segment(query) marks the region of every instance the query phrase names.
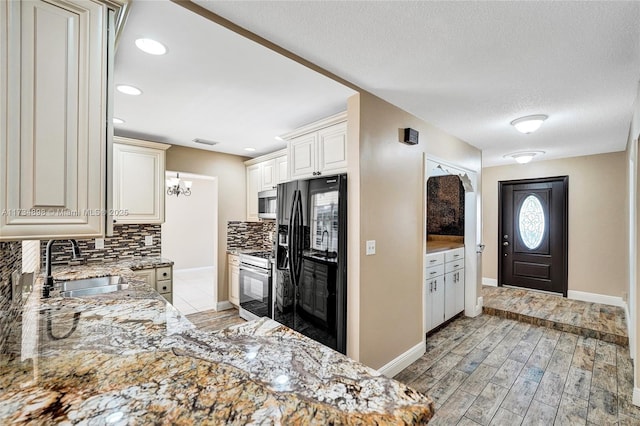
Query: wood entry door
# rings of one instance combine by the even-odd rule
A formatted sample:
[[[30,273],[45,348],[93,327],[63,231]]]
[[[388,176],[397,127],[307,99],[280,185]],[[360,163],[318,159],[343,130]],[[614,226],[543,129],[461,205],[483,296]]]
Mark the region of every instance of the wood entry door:
[[[498,246],[500,263],[498,277],[498,286],[507,285],[559,293],[567,297],[568,197],[568,176],[560,177],[499,182],[499,221],[498,228],[500,232]]]

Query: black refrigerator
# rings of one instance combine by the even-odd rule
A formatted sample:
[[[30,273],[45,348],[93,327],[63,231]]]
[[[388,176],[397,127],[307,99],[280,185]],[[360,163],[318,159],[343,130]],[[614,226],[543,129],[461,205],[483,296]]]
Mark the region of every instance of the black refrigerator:
[[[294,181],[277,185],[277,220],[276,273],[274,278],[273,315],[275,320],[317,341],[342,353],[346,353],[346,308],[347,284],[346,251],[347,197],[346,174]]]

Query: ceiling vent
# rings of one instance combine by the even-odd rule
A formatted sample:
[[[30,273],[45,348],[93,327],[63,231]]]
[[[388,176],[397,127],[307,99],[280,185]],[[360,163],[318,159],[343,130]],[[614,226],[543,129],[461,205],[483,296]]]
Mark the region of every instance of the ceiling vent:
[[[193,138],[193,142],[206,145],[213,146],[219,144],[219,142],[215,141],[208,140],[199,138],[195,138],[194,140]]]

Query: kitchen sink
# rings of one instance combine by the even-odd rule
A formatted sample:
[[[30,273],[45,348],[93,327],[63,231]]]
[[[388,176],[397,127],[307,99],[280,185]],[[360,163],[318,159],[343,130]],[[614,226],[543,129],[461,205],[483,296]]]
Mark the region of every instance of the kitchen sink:
[[[73,280],[65,281],[60,284],[61,296],[64,297],[77,297],[104,294],[126,289],[129,287],[129,284],[124,282],[121,276],[106,276],[104,277],[100,277],[85,279]]]

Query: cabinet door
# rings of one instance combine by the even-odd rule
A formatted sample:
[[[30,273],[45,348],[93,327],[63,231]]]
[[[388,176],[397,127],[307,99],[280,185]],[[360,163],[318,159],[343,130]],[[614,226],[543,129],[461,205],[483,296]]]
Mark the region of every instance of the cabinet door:
[[[427,331],[433,329],[432,311],[432,296],[431,292],[432,288],[432,280],[426,279],[425,282],[424,294],[423,296],[424,298],[423,303],[425,312],[424,319],[425,324],[423,328]]]
[[[455,277],[456,277],[456,272],[449,272],[444,277],[444,300],[445,298],[444,304],[445,308],[444,319],[447,320],[451,318],[458,313],[456,310],[457,285]]]
[[[340,172],[346,172],[347,168],[347,128],[346,121],[318,131],[318,171],[324,174],[332,174]]]
[[[156,273],[156,272],[154,268],[150,269],[147,269],[135,271],[135,277],[139,279],[144,280],[146,284],[155,289],[156,277],[155,279]]]
[[[113,216],[116,223],[125,223],[129,224],[142,223],[151,224],[164,223],[165,203],[165,189],[164,185],[165,165],[165,150],[115,143],[113,147],[114,157],[113,167],[114,207],[115,212],[126,212],[126,214]]]
[[[239,306],[239,257],[235,255],[229,254],[228,257],[229,285],[229,302],[235,305],[235,306]]]
[[[276,164],[275,159],[262,162],[262,171],[261,190],[267,190],[274,189],[276,185]]]
[[[288,158],[290,162],[289,168],[291,179],[297,179],[311,177],[317,172],[316,155],[316,149],[317,133],[313,133],[305,135],[292,139],[289,143],[289,153]]]
[[[276,184],[277,184],[289,181],[288,164],[287,156],[283,156],[275,159],[276,169]]]
[[[106,71],[110,56],[106,46],[111,43],[107,30],[110,13],[105,5],[96,2],[73,0],[4,1],[0,3],[0,27],[3,33],[0,43],[0,126],[3,134],[0,140],[0,207],[0,239],[39,238],[99,237],[104,235],[105,225],[107,126],[107,88]]]
[[[440,276],[430,280],[433,281],[432,302],[432,315],[433,327],[436,327],[444,322],[445,308],[445,289],[444,276]]]
[[[258,192],[262,189],[261,180],[261,176],[262,172],[260,163],[247,167],[247,221],[258,221]]]
[[[455,272],[455,286],[456,290],[455,303],[455,310],[456,314],[460,312],[464,311],[465,291],[465,279],[464,275],[465,269],[461,269]]]

